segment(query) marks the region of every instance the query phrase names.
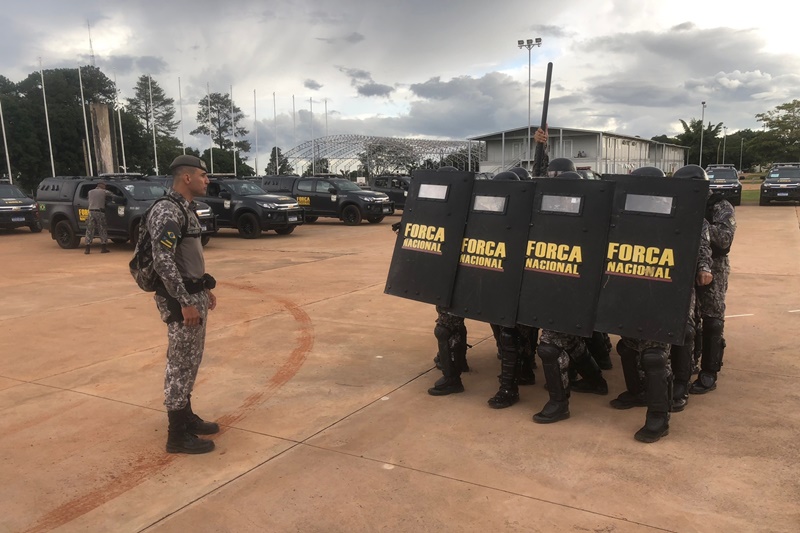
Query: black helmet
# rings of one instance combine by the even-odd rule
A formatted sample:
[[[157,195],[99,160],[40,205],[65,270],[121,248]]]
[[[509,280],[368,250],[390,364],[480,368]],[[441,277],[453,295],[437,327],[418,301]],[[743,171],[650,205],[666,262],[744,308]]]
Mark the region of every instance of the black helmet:
[[[576,171],[576,168],[574,164],[570,159],[564,158],[555,158],[549,162],[547,170],[550,172],[561,172]]]
[[[558,174],[557,177],[559,178],[574,179],[584,179],[582,175],[577,172],[573,171],[566,171],[568,172],[563,172]]]
[[[520,177],[515,173],[511,171],[504,171],[497,174],[493,177],[493,180],[506,181],[519,181]]]
[[[452,166],[443,166],[438,169],[438,171],[458,171],[458,169],[456,167]]]
[[[645,166],[636,169],[631,172],[632,175],[642,176],[657,177],[665,177],[665,173],[662,169],[652,166]]]
[[[676,178],[689,179],[695,179],[708,181],[709,179],[707,174],[703,168],[698,165],[692,164],[683,166],[674,172],[672,177]]]
[[[520,180],[528,180],[532,179],[530,173],[525,169],[521,167],[514,167],[509,170],[509,171],[514,173],[518,176]]]

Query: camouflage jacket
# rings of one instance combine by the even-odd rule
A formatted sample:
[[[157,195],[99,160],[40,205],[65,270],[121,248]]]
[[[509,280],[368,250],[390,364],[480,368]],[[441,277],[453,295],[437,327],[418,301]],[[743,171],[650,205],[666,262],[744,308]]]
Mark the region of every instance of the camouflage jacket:
[[[710,240],[714,258],[727,255],[732,244],[736,228],[736,224],[733,206],[729,201],[722,199],[715,202],[707,208],[706,218],[709,224]],[[709,199],[711,198],[711,194],[709,194]]]

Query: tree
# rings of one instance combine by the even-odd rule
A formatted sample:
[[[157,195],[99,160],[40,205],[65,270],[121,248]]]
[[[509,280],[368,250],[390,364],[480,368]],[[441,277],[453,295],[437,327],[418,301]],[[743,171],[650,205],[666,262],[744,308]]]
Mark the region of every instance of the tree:
[[[139,120],[148,134],[152,135],[153,119],[155,122],[157,138],[174,135],[180,121],[175,119],[176,112],[173,98],[167,98],[164,91],[155,80],[150,80],[148,76],[142,74],[137,81],[132,98],[127,98],[127,111]],[[152,112],[151,105],[150,86],[152,86]]]
[[[776,106],[773,110],[755,115],[756,119],[765,123],[768,130],[769,137],[781,144],[783,148],[774,160],[793,161],[800,160],[800,100],[796,99],[789,102]]]
[[[276,149],[274,146],[270,153],[270,160],[265,170],[265,175],[284,175],[293,174],[295,171],[294,167],[290,164],[289,159],[283,155],[282,151],[278,146],[277,151],[279,163],[277,173],[275,170],[275,159]]]
[[[229,174],[234,172],[233,157],[231,150],[222,150],[215,148],[213,152],[213,172],[217,174]],[[236,151],[236,176],[255,176],[255,170],[251,167],[240,157],[240,152]],[[208,166],[210,173],[212,169],[211,162],[211,156],[210,149],[205,149],[201,157],[205,160]]]
[[[402,141],[395,141],[383,140],[369,143],[365,146],[365,151],[358,154],[358,158],[364,168],[368,171],[368,175],[374,176],[386,173],[407,173],[418,164],[418,158],[412,146]]]
[[[329,173],[329,160],[326,158],[318,158],[314,160],[313,164],[309,164],[301,176],[310,176],[315,173],[317,174],[324,173]]]
[[[233,135],[235,122],[236,147],[240,152],[250,152],[250,143],[243,137],[250,132],[241,125],[245,117],[239,107],[232,104],[230,95],[219,93],[213,93],[205,97],[198,103],[199,107],[196,118],[199,125],[190,135],[202,134],[211,136],[215,146],[223,150],[230,150],[233,146]]]

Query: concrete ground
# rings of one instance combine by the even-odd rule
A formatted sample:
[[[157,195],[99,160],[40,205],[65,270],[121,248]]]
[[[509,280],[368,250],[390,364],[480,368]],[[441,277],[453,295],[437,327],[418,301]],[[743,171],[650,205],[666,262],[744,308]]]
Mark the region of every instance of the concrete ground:
[[[796,350],[800,315],[800,237],[797,208],[744,206],[736,209],[739,227],[733,249],[726,330],[728,344],[719,389],[702,397],[692,396],[685,412],[673,414],[670,436],[648,446],[632,439],[644,418],[644,410],[615,411],[607,403],[624,388],[617,356],[607,376],[611,390],[609,397],[573,395],[570,420],[547,426],[535,425],[530,418],[547,401],[540,369],[536,386],[523,387],[519,404],[496,412],[485,405],[496,390],[499,367],[488,325],[468,320],[471,373],[464,375],[466,393],[432,398],[425,391],[436,380],[433,306],[384,295],[383,289],[394,239],[389,220],[350,228],[332,220],[304,226],[288,237],[266,234],[257,240],[244,240],[227,230],[206,249],[207,270],[217,277],[219,306],[210,316],[205,358],[193,398],[196,412],[223,425],[214,453],[198,456],[165,454],[166,424],[162,388],[166,333],[150,296],[137,289],[126,268],[133,249],[115,244],[107,255],[60,249],[47,233],[0,232],[0,473],[0,532],[81,531],[349,532],[360,531],[797,532],[800,528],[800,430],[800,361]]]

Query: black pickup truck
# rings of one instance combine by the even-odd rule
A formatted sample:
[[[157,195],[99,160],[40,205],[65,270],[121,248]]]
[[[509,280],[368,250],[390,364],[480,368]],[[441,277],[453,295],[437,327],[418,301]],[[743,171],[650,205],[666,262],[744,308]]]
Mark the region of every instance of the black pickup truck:
[[[0,180],[0,228],[5,229],[14,229],[20,227],[26,226],[30,228],[31,232],[38,233],[42,231],[37,202],[28,196],[15,185],[6,180]]]
[[[347,225],[359,225],[364,218],[371,223],[380,223],[386,215],[394,214],[394,204],[385,193],[363,189],[349,179],[324,176],[301,177],[297,176],[267,176],[262,179],[262,187],[269,192],[288,194],[295,198],[305,211],[305,221],[314,222],[320,217],[331,217],[340,219]]]
[[[50,231],[52,237],[62,248],[69,249],[78,247],[85,230],[88,217],[88,192],[96,187],[99,182],[105,181],[107,190],[114,195],[107,203],[105,209],[108,227],[108,236],[114,243],[123,243],[129,240],[133,243],[137,242],[143,216],[155,200],[166,194],[167,190],[162,184],[137,174],[109,174],[96,177],[72,176],[47,177],[39,184],[36,195],[43,227]],[[203,245],[207,244],[211,236],[216,230],[215,218],[209,206],[197,201],[197,215],[203,229],[202,241]]]
[[[377,176],[369,180],[369,190],[385,193],[394,203],[396,209],[403,209],[408,193],[410,187],[411,177],[404,175],[386,175],[382,176]]]

